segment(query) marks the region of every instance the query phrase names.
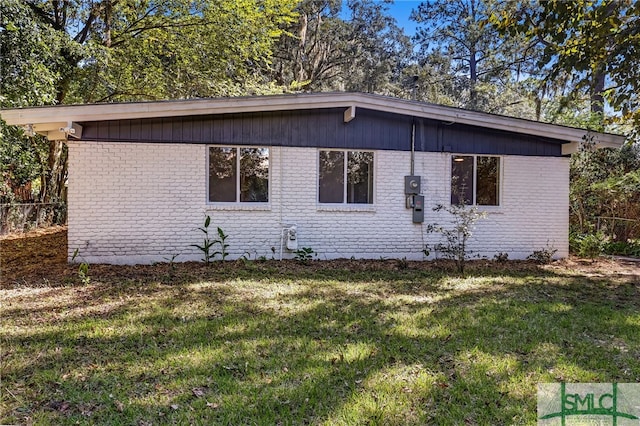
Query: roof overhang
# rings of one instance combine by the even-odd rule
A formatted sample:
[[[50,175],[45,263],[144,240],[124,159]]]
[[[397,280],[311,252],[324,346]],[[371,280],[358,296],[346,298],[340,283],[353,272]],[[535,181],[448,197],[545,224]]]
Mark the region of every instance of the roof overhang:
[[[307,94],[220,98],[130,103],[92,104],[11,109],[0,110],[0,116],[10,125],[22,126],[27,131],[42,134],[53,140],[65,140],[71,137],[81,138],[81,123],[114,120],[173,117],[220,114],[332,108],[345,108],[344,121],[348,122],[356,118],[357,108],[362,108],[441,121],[450,124],[456,123],[517,133],[556,139],[564,142],[562,153],[567,155],[577,151],[581,143],[587,136],[592,137],[596,147],[621,147],[625,140],[624,136],[605,133],[597,133],[581,129],[437,105],[362,93],[317,93]]]

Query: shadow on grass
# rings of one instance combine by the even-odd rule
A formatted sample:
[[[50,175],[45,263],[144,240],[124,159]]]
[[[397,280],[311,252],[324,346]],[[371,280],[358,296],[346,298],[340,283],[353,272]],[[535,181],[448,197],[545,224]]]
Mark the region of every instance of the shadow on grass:
[[[126,268],[90,286],[43,289],[14,298],[3,307],[4,349],[2,367],[4,407],[1,422],[136,424],[336,424],[506,424],[535,422],[535,387],[538,382],[572,381],[593,382],[640,382],[640,292],[636,279],[614,281],[532,268],[520,270],[474,270],[463,278],[450,276],[446,270],[401,269],[309,271],[251,264],[233,267],[164,269]]]

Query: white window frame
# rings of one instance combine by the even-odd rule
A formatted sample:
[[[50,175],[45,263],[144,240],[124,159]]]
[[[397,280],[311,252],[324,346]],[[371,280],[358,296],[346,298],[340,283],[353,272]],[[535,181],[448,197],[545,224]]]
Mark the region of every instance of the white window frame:
[[[377,165],[377,151],[374,150],[357,149],[318,148],[316,158],[317,167],[316,190],[316,201],[318,205],[330,210],[333,207],[338,207],[342,208],[347,207],[351,209],[364,208],[368,210],[367,207],[373,207],[376,202],[376,176],[378,168]],[[373,154],[373,163],[372,194],[372,198],[371,203],[348,203],[347,201],[348,187],[347,189],[348,181],[347,177],[348,169],[348,152],[365,152]],[[344,152],[343,163],[343,174],[344,178],[343,187],[343,201],[340,203],[324,203],[320,202],[320,151],[340,152]]]
[[[472,192],[473,199],[470,205],[480,208],[496,209],[502,207],[503,187],[503,156],[487,154],[470,154],[452,154],[449,163],[449,201],[451,204],[451,193],[453,189],[452,180],[452,166],[454,157],[473,157],[473,194]],[[477,205],[477,191],[478,187],[477,182],[477,157],[487,157],[498,158],[499,173],[498,180],[498,190],[497,205]]]
[[[245,206],[250,208],[254,206],[257,208],[263,208],[270,205],[272,197],[272,146],[250,145],[237,145],[215,144],[208,144],[206,147],[206,201],[209,206]],[[267,149],[269,162],[268,169],[268,201],[264,202],[249,202],[240,200],[241,184],[240,162],[241,160],[240,149],[250,149],[252,148],[261,149]],[[230,148],[236,150],[236,188],[235,201],[210,201],[209,197],[210,195],[210,148]]]

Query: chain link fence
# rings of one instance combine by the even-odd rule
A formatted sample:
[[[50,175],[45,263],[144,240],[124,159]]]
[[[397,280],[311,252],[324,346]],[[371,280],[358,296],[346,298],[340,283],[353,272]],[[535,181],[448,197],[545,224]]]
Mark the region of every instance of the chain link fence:
[[[0,204],[0,235],[4,235],[9,233],[24,232],[37,228],[55,225],[65,225],[67,221],[67,208],[66,203],[13,203],[9,204]]]

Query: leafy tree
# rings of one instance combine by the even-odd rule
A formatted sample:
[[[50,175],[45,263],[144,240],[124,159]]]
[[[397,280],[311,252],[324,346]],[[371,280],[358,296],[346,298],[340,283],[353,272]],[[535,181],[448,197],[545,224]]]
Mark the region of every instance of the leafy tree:
[[[639,51],[640,47],[640,3],[629,0],[605,0],[601,1],[581,0],[572,1],[554,0],[535,2],[525,0],[512,2],[518,13],[496,13],[491,19],[504,34],[524,36],[529,41],[539,43],[544,49],[538,65],[547,69],[544,83],[549,84],[558,80],[564,80],[570,83],[571,93],[585,93],[589,96],[592,113],[603,114],[605,100],[620,113],[617,119],[632,119],[640,123],[639,101],[640,83]]]
[[[57,37],[55,30],[41,26],[30,9],[24,1],[16,0],[1,0],[0,5],[0,69],[2,73],[0,80],[0,106],[4,108],[50,104],[55,101],[56,83],[59,77],[57,52],[62,48],[64,41]]]
[[[451,63],[450,58],[440,52],[435,51],[408,66],[402,70],[402,81],[401,92],[396,95],[410,98],[442,105],[453,106],[461,106],[458,101],[461,93],[464,91],[465,83],[465,78],[458,78],[452,74]]]
[[[611,176],[601,182],[594,183],[591,188],[598,198],[602,203],[603,214],[607,217],[617,218],[619,219],[603,219],[601,225],[601,229],[604,228],[613,237],[614,241],[621,241],[625,242],[634,238],[640,237],[640,222],[637,221],[640,216],[640,168],[624,173],[624,174]]]
[[[32,181],[39,179],[37,199],[43,202],[51,202],[56,203],[62,200],[67,171],[66,166],[67,150],[63,143],[56,141],[49,141],[40,136],[27,137],[22,130],[14,126],[8,126],[0,119],[0,177],[2,178],[0,186],[0,203],[12,202],[14,198],[12,194],[19,190],[29,186]]]
[[[355,35],[354,40],[360,38],[361,42],[356,41],[354,62],[344,69],[344,88],[348,91],[357,91],[370,93],[389,94],[395,90],[401,76],[402,69],[408,65],[412,45],[409,38],[404,33],[402,29],[398,27],[394,18],[387,14],[384,3],[359,0],[346,3],[350,10],[350,16],[348,23]]]
[[[0,81],[0,107],[21,107],[54,103],[56,98],[56,86],[60,76],[60,59],[58,52],[67,48],[66,40],[60,38],[54,29],[39,25],[37,18],[26,2],[15,0],[3,0],[0,4],[0,70],[2,74]],[[26,137],[20,129],[9,127],[0,119],[0,173],[3,182],[0,196],[3,202],[12,201],[14,192],[40,176],[40,199],[44,201],[56,201],[48,190],[53,184],[64,180],[66,174],[65,161],[55,176],[48,168],[49,161],[48,156],[51,151],[51,163],[66,159],[66,151],[60,143],[50,142],[41,137]]]
[[[256,0],[216,0],[193,4],[189,1],[175,1],[171,10],[127,9],[120,11],[121,18],[112,25],[110,43],[102,62],[96,60],[91,67],[81,68],[87,77],[77,80],[93,86],[75,92],[91,94],[89,101],[183,98],[237,95],[275,90],[263,77],[261,72],[270,63],[273,44],[282,33],[281,27],[293,19],[292,9],[296,1]]]
[[[195,2],[188,0],[169,0],[160,2],[147,0],[133,2],[116,0],[81,0],[74,2],[31,0],[27,3],[38,26],[65,42],[55,52],[60,61],[56,65],[56,99],[58,103],[97,101],[179,98],[225,94],[248,79],[252,84],[254,71],[270,61],[272,46],[282,32],[280,27],[292,21],[296,0],[210,0]]]
[[[5,203],[13,201],[14,197],[14,191],[27,186],[40,175],[42,165],[40,161],[44,153],[40,151],[43,147],[42,144],[34,144],[23,134],[21,130],[13,126],[7,126],[1,125],[0,130],[0,203]]]
[[[572,158],[570,195],[571,221],[571,229],[573,233],[580,234],[594,233],[600,217],[614,217],[633,220],[637,220],[640,214],[640,191],[638,170],[640,170],[640,147],[629,144],[618,150],[610,149],[603,149],[594,151],[586,150],[575,154]],[[624,241],[628,239],[640,237],[640,230],[628,221],[608,222],[610,231],[618,239]]]
[[[311,91],[334,90],[341,90],[371,92],[386,94],[393,90],[392,84],[397,80],[410,52],[410,41],[397,26],[394,19],[388,15],[385,3],[369,0],[349,0],[345,2],[338,0],[303,0],[297,9],[299,18],[298,22],[289,27],[281,39],[275,55],[271,75],[278,84]]]
[[[445,2],[439,1],[424,1],[412,13],[411,18],[419,24],[415,40],[419,45],[420,64],[424,67],[435,66],[441,69],[435,74],[438,80],[448,79],[449,83],[440,83],[456,106],[480,110],[518,115],[525,114],[530,111],[517,112],[507,111],[509,106],[521,103],[525,92],[516,84],[523,74],[532,74],[531,61],[533,46],[520,37],[500,37],[497,28],[489,23],[489,18],[494,11],[505,6],[493,0],[454,0]],[[500,94],[507,93],[511,94],[510,98],[500,99]],[[433,81],[432,76],[428,75],[427,85],[432,85]]]
[[[521,37],[544,48],[538,64],[543,71],[540,87],[543,96],[549,94],[546,119],[602,131],[613,122],[634,124],[626,130],[637,139],[640,120],[638,93],[640,93],[639,55],[640,43],[640,3],[627,0],[605,0],[601,1],[579,0],[568,2],[557,0],[538,2],[525,0],[511,2],[518,13],[494,13],[491,20],[505,35]],[[570,203],[571,209],[570,222],[573,235],[595,233],[599,217],[614,217],[637,219],[640,209],[638,201],[637,171],[640,167],[638,146],[629,145],[620,150],[609,149],[594,151],[586,150],[573,156],[571,167]],[[631,226],[631,221],[608,221],[601,219],[600,225],[607,225],[611,234],[617,239],[637,238],[639,231]]]

